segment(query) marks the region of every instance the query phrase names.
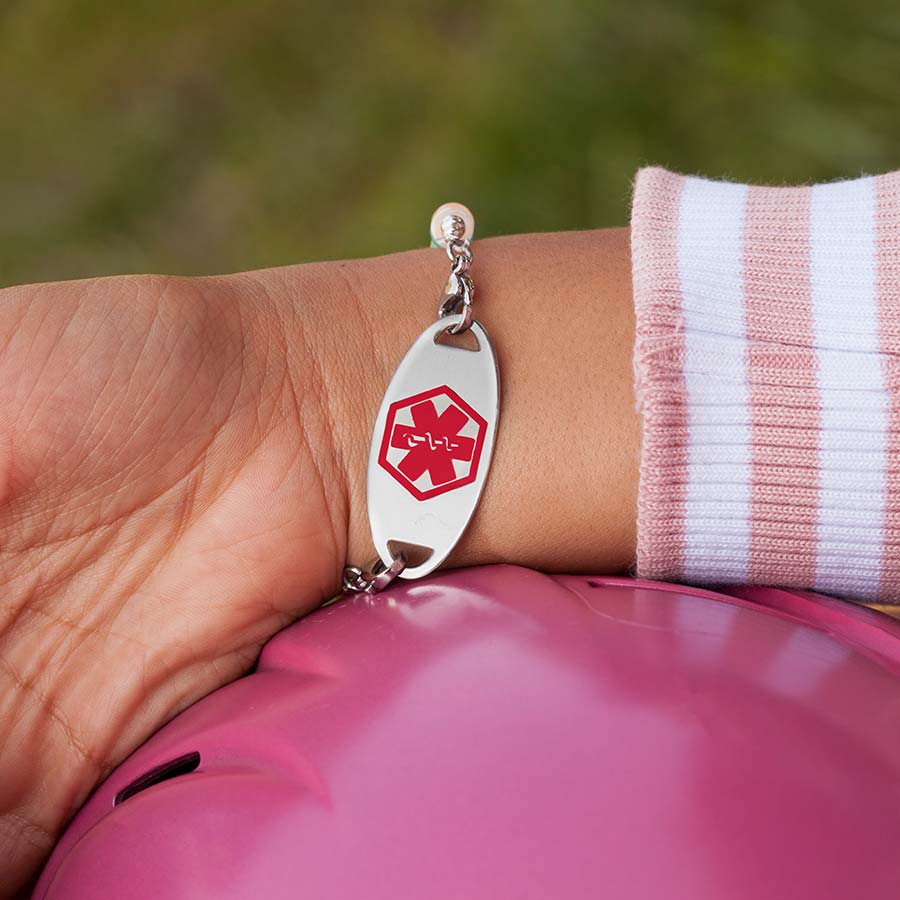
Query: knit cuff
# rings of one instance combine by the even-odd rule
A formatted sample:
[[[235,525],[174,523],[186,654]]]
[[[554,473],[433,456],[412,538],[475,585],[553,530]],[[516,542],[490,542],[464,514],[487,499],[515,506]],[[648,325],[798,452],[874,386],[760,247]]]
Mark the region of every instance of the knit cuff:
[[[644,169],[637,177],[632,219],[633,275],[636,316],[635,372],[643,423],[638,526],[638,569],[641,576],[701,584],[748,583],[801,587],[869,601],[897,601],[900,591],[900,173],[802,188],[761,188],[681,176],[659,169]]]

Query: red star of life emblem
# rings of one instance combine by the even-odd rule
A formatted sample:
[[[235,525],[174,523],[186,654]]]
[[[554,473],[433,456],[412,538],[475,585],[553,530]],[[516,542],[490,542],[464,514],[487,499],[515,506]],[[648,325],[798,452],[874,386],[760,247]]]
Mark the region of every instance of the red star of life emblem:
[[[389,407],[379,455],[379,464],[413,496],[422,501],[475,482],[487,427],[486,420],[448,386],[443,385],[392,403]]]

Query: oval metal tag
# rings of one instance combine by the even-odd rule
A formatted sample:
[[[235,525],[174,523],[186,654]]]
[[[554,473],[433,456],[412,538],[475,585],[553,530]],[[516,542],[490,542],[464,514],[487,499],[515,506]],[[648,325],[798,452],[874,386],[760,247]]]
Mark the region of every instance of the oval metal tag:
[[[409,563],[399,577],[413,579],[427,575],[445,560],[464,531],[477,505],[490,465],[499,410],[499,384],[495,356],[486,332],[476,319],[469,330],[477,342],[477,350],[436,341],[448,328],[462,320],[461,314],[442,317],[422,333],[400,363],[389,384],[375,423],[368,464],[367,483],[367,506],[372,535],[377,552],[386,566],[405,547],[424,548],[418,557],[409,552]]]

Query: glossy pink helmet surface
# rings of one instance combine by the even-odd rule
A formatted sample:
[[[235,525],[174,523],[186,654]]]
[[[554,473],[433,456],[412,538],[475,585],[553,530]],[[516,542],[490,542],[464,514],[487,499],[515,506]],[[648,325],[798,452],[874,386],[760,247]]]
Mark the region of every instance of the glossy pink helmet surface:
[[[60,842],[34,894],[42,900],[179,900],[185,898],[289,900],[511,900],[793,898],[897,898],[900,882],[900,624],[872,611],[806,594],[759,590],[732,596],[617,578],[551,577],[510,566],[458,571],[323,608],[269,642],[254,673],[195,704],[139,749],[93,795]]]

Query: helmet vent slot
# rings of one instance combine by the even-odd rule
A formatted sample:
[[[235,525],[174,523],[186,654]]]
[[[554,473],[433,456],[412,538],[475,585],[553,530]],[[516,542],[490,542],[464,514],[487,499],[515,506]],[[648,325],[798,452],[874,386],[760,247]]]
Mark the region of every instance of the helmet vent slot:
[[[199,752],[193,751],[155,767],[134,780],[117,793],[114,800],[114,806],[119,805],[137,794],[149,788],[182,775],[195,771],[199,766],[201,757]]]

